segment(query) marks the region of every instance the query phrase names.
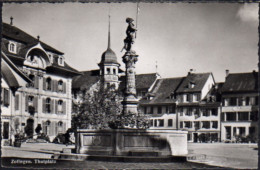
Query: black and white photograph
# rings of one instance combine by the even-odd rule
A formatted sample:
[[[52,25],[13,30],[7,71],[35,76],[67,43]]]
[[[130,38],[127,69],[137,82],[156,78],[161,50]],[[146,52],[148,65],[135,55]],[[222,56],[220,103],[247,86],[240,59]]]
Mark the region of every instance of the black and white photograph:
[[[86,3],[76,2],[51,3],[47,2],[19,3],[2,2],[1,57],[1,168],[52,169],[215,169],[258,169],[259,117],[259,58],[258,54],[259,32],[259,3],[198,2],[194,3],[183,2],[143,1],[130,2],[110,1],[97,2],[97,0]]]

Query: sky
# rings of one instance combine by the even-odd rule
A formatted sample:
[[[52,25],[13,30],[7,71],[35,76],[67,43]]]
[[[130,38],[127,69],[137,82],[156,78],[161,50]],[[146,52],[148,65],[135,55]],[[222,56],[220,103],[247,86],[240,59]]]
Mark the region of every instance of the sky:
[[[136,65],[136,73],[138,74],[158,72],[162,78],[186,76],[190,69],[194,69],[196,73],[212,72],[216,82],[223,82],[225,78],[225,70],[229,69],[230,73],[243,72],[250,72],[257,70],[258,56],[258,3],[247,4],[229,3],[139,3],[140,12],[136,17],[137,3],[59,3],[55,4],[51,3],[9,3],[3,5],[2,18],[4,22],[10,23],[10,17],[14,17],[13,25],[21,29],[35,37],[39,36],[42,41],[63,52],[67,63],[71,66],[80,71],[98,69],[97,63],[100,62],[102,53],[107,49],[108,39],[108,16],[111,15],[111,48],[116,53],[118,62],[123,70],[125,66],[121,59],[124,54],[121,50],[123,46],[123,41],[126,36],[125,32],[127,27],[126,18],[130,17],[134,19],[138,29],[135,45],[135,50],[139,56]]]

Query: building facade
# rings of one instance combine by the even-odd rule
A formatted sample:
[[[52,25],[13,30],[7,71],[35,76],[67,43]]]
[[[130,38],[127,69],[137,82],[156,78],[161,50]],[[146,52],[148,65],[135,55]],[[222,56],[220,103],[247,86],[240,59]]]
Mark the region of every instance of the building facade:
[[[14,122],[17,122],[17,129],[21,131],[26,132],[27,136],[32,136],[36,134],[35,130],[38,125],[42,128],[42,132],[48,135],[51,140],[59,133],[64,133],[71,125],[71,99],[72,101],[71,91],[72,77],[80,74],[79,72],[71,67],[65,62],[65,58],[63,53],[46,44],[35,38],[16,27],[10,24],[3,23],[2,42],[2,54],[4,55],[15,64],[17,68],[30,78],[31,83],[28,83],[17,90],[14,99],[14,106],[12,113]],[[26,129],[32,129],[27,131]]]
[[[222,91],[222,102],[221,125],[221,141],[236,141],[240,139],[238,138],[245,137],[249,137],[256,141],[258,133],[258,114],[259,110],[258,103],[259,99],[258,92],[258,73],[254,71],[250,73],[231,73],[227,75],[226,80],[223,86]]]

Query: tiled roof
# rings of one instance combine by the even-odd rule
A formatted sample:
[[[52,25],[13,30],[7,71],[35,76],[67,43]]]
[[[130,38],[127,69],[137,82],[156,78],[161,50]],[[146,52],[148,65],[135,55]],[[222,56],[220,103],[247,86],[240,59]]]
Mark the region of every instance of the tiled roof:
[[[3,37],[8,37],[6,38],[12,39],[19,42],[26,43],[24,44],[29,45],[34,44],[38,42],[38,39],[35,38],[27,33],[16,27],[6,23],[2,23],[2,33]],[[41,41],[42,46],[45,50],[49,51],[62,55],[63,53],[46,44],[42,42]]]
[[[150,73],[148,74],[137,74],[136,77],[136,87],[137,91],[139,89],[149,89],[151,86],[155,81],[157,76],[156,73]],[[119,80],[121,81],[120,86],[119,84],[119,89],[123,90],[125,87],[125,76],[121,76]]]
[[[2,33],[3,37],[9,39],[23,43],[23,46],[20,47],[23,48],[19,50],[19,53],[15,54],[10,53],[7,48],[3,41],[1,43],[2,47],[2,51],[15,63],[17,63],[17,59],[25,60],[25,56],[29,49],[35,46],[39,43],[38,40],[25,32],[14,26],[4,23],[1,25],[3,26]],[[46,70],[53,71],[66,71],[71,73],[74,75],[78,75],[79,73],[78,71],[70,66],[65,62],[64,61],[64,66],[62,66],[58,65],[57,60],[54,59],[52,65],[47,67]],[[59,56],[57,55],[63,55],[63,53],[57,50],[42,42],[40,42],[41,46],[46,50],[55,53],[54,58]],[[22,64],[21,61],[20,64]]]
[[[253,91],[257,91],[258,87],[258,72],[252,72],[248,73],[230,73],[226,78],[226,80],[223,86],[221,91],[224,92],[244,92]]]
[[[85,71],[81,72],[82,74],[82,75],[74,77],[72,80],[72,89],[89,89],[89,88],[100,80],[99,71],[100,70],[91,70],[89,71]]]
[[[109,63],[120,64],[117,62],[117,58],[115,52],[110,48],[108,48],[102,55],[100,64],[109,64],[107,63],[111,64]]]
[[[191,73],[187,75],[180,86],[177,91],[177,93],[194,92],[200,92],[204,86],[207,80],[211,74],[212,73]],[[189,88],[189,84],[191,83],[195,85],[194,86],[193,88]]]
[[[180,85],[184,78],[182,77],[178,77],[180,78],[169,78],[157,79],[153,88],[150,92],[150,93],[154,94],[154,96],[151,100],[143,99],[140,102],[140,104],[164,104],[168,103],[168,104],[177,102],[175,100],[170,98],[170,95],[174,93],[177,89],[179,85]]]

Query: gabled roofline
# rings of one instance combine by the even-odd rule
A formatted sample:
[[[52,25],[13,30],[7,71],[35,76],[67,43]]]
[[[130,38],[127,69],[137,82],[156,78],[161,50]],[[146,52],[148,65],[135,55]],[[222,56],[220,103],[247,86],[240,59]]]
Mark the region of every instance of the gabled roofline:
[[[1,57],[15,70],[23,79],[29,83],[31,82],[31,79],[24,74],[20,69],[16,67],[12,61],[6,56],[4,52],[1,51]]]

